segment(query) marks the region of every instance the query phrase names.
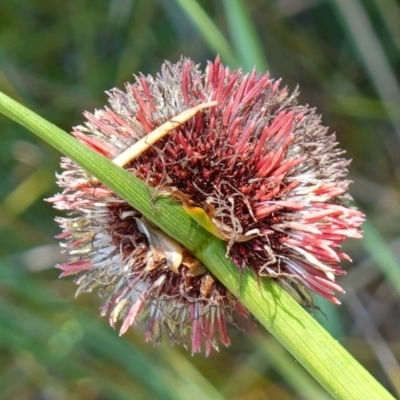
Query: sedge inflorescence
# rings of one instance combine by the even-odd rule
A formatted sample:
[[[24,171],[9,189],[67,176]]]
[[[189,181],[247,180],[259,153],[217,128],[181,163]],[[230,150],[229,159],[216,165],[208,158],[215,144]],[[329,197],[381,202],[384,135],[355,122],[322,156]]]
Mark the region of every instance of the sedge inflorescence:
[[[125,165],[128,171],[162,193],[170,195],[185,204],[187,211],[195,207],[203,210],[219,237],[227,242],[227,255],[241,269],[250,268],[260,276],[274,278],[294,295],[304,300],[308,289],[338,304],[334,293],[344,291],[336,282],[336,277],[344,274],[338,263],[350,258],[339,249],[346,237],[359,238],[363,214],[347,204],[349,182],[346,178],[349,161],[344,159],[333,134],[328,134],[314,110],[297,103],[298,91],[291,93],[268,75],[246,74],[223,66],[218,58],[202,72],[191,60],[183,58],[175,64],[165,62],[156,77],[139,75],[133,84],[127,84],[125,90],[113,89],[108,92],[110,106],[85,115],[87,121],[72,132],[77,139],[108,158],[113,159],[165,122],[200,103],[216,101],[216,106],[204,108],[186,122],[181,124]],[[77,274],[78,293],[99,289],[105,300],[100,313],[108,315],[112,327],[120,320],[120,334],[141,320],[146,320],[146,339],[159,343],[164,331],[171,341],[185,343],[189,337],[192,353],[204,350],[207,354],[220,343],[230,344],[226,323],[247,312],[234,295],[228,292],[192,255],[104,185],[92,186],[90,175],[68,158],[63,158],[58,183],[64,192],[49,199],[57,209],[67,210],[70,216],[56,219],[64,231],[59,236],[69,261],[59,265],[63,276]]]

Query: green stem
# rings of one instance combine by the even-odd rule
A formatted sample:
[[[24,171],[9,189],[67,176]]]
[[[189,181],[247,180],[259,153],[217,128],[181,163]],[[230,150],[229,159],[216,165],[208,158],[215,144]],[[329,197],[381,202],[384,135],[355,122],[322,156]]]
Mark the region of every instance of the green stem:
[[[152,190],[141,181],[99,154],[88,148],[63,131],[0,92],[0,112],[26,127],[87,170],[168,234],[177,240],[196,256],[211,272],[219,280],[234,294],[238,297],[245,307],[264,325],[335,399],[394,399],[336,340],[335,340],[300,306],[279,286],[271,279],[257,280],[250,271],[239,272],[237,268],[226,256],[226,244],[203,229],[184,211],[182,206],[169,198],[152,198]]]

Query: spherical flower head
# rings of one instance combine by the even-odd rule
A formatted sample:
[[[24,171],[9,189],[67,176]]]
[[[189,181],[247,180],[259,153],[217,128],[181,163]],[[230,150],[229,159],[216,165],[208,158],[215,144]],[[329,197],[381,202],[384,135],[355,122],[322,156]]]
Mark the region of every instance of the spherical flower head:
[[[250,268],[260,277],[274,278],[302,302],[310,305],[307,288],[337,304],[335,292],[344,290],[336,283],[336,276],[344,274],[338,263],[350,258],[339,249],[346,237],[359,238],[363,214],[347,204],[349,181],[345,179],[349,162],[338,148],[333,134],[328,134],[314,110],[297,104],[298,91],[291,93],[267,75],[247,74],[224,67],[218,58],[203,72],[189,59],[183,58],[175,64],[165,62],[156,77],[139,75],[133,84],[126,84],[125,91],[114,89],[108,92],[110,106],[85,115],[87,121],[74,129],[73,135],[85,144],[112,160],[161,125],[186,110],[205,102],[217,101],[215,105],[203,109],[128,162],[124,168],[157,190],[180,201],[191,216],[200,209],[208,220],[211,232],[227,242],[227,254],[240,269]],[[207,355],[219,342],[229,345],[227,322],[234,322],[238,314],[246,315],[246,309],[192,255],[104,185],[93,186],[91,177],[67,157],[61,162],[64,172],[57,177],[63,192],[50,199],[56,208],[69,211],[68,218],[56,218],[64,232],[59,237],[70,261],[59,265],[63,276],[77,274],[78,293],[91,291],[97,287],[106,300],[101,309],[102,315],[108,315],[112,326],[121,321],[120,334],[141,320],[146,320],[145,338],[158,344],[164,331],[172,342],[189,342],[193,354],[204,349]]]

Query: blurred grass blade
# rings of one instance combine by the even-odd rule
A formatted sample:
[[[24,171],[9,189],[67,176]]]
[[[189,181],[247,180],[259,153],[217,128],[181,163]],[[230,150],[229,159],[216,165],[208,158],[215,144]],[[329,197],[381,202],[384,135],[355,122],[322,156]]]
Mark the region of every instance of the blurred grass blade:
[[[340,14],[342,22],[351,39],[369,77],[382,101],[388,115],[392,123],[393,128],[396,132],[398,141],[400,141],[400,124],[398,121],[398,112],[387,106],[388,101],[400,103],[400,88],[395,75],[390,65],[390,62],[374,30],[371,22],[365,9],[359,0],[332,0]]]
[[[386,277],[387,281],[393,286],[400,296],[400,264],[397,258],[386,244],[384,239],[371,223],[367,221],[363,224],[364,236],[362,243],[365,249],[369,254],[370,258],[375,261]]]
[[[224,0],[225,13],[229,27],[231,37],[236,47],[236,51],[240,58],[240,63],[245,71],[250,71],[255,67],[260,72],[268,71],[268,66],[262,46],[251,19],[246,3],[242,0]]]
[[[187,358],[183,357],[180,353],[170,346],[159,346],[159,351],[166,360],[171,360],[170,365],[171,371],[179,377],[179,385],[175,385],[175,393],[176,399],[180,399],[184,400],[191,399],[201,399],[224,400],[224,398],[218,391],[205,377],[198,373],[195,367]]]
[[[40,198],[41,199],[51,186],[53,181],[53,175],[47,169],[41,168],[33,172],[16,188],[3,200],[2,205],[7,211],[9,217],[15,217],[25,211],[36,201]]]
[[[387,110],[390,110],[391,115],[393,115],[393,120],[400,124],[400,102],[381,101],[380,99],[354,95],[340,94],[335,98],[338,101],[332,102],[331,106],[333,110],[339,113],[356,117],[364,118],[369,120],[374,119],[387,120]]]
[[[201,7],[196,0],[174,0],[183,10],[199,31],[205,41],[208,45],[210,49],[219,54],[224,62],[232,68],[238,68],[240,65],[239,59],[235,54],[231,46],[225,38],[217,26]]]
[[[118,368],[120,378],[127,376],[134,382],[139,382],[143,392],[147,392],[147,398],[153,398],[169,400],[186,400],[194,393],[200,398],[219,399],[215,389],[204,378],[194,366],[190,366],[190,380],[185,384],[180,384],[179,394],[174,383],[184,370],[188,370],[188,361],[182,359],[180,354],[171,350],[166,352],[160,351],[155,352],[156,356],[152,356],[150,346],[146,349],[120,338],[107,325],[95,320],[83,310],[71,309],[73,306],[59,295],[41,285],[22,269],[18,269],[0,260],[0,280],[9,293],[17,294],[29,304],[29,310],[10,305],[0,298],[0,346],[12,345],[21,351],[26,351],[41,360],[46,359],[52,364],[59,364],[66,376],[71,373],[80,376],[93,376],[99,378],[104,371],[90,371],[90,360],[92,355],[100,355],[99,359]],[[61,324],[53,322],[50,316],[55,311],[71,315],[71,319]],[[73,323],[75,331],[82,332],[78,341],[69,339],[65,327]],[[103,376],[102,386],[112,389],[114,384],[111,377]],[[113,399],[127,398],[127,387],[122,387],[118,397],[114,392]],[[48,310],[44,316],[33,313],[32,309]],[[80,366],[79,360],[83,357],[88,361]],[[46,340],[48,343],[44,346],[38,344]],[[163,367],[173,363],[171,368]],[[144,398],[137,393],[137,398]]]
[[[375,5],[382,18],[384,22],[384,26],[390,34],[392,40],[395,45],[398,52],[400,53],[400,11],[399,2],[395,0],[374,0]]]
[[[355,320],[360,332],[367,342],[374,353],[393,389],[396,395],[400,396],[400,365],[388,343],[386,343],[370,315],[370,310],[365,308],[353,290],[348,290],[346,299],[349,309]]]
[[[0,92],[0,111],[22,125],[26,127],[76,162],[119,195],[161,229],[184,246],[209,269],[211,273],[235,295],[239,298],[242,303],[336,399],[392,399],[391,395],[342,347],[286,292],[271,279],[258,280],[250,270],[242,272],[226,257],[226,244],[203,229],[185,212],[182,206],[169,198],[162,197],[152,198],[152,189],[128,172],[94,151],[86,147],[71,136]]]

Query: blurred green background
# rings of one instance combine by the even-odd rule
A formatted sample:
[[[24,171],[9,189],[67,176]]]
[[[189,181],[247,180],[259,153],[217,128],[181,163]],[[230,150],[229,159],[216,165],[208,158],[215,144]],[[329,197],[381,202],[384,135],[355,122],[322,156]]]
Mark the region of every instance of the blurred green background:
[[[255,64],[260,72],[268,70],[293,90],[298,83],[301,91],[301,101],[317,108],[353,162],[350,171],[352,196],[368,216],[364,241],[350,241],[344,246],[355,262],[346,266],[349,274],[339,280],[347,293],[341,296],[342,306],[337,307],[317,300],[327,318],[320,313],[313,314],[395,397],[400,395],[400,206],[400,3],[395,0],[213,0],[70,0],[65,2],[50,0],[1,0],[0,5],[0,89],[67,131],[82,121],[82,111],[103,107],[106,99],[104,91],[132,79],[132,74],[157,72],[165,58],[176,62],[182,54],[202,64],[219,53],[225,63],[249,71]],[[94,293],[74,299],[75,286],[70,279],[59,280],[54,264],[63,260],[55,236],[59,232],[51,206],[41,200],[57,192],[54,173],[59,170],[59,154],[23,128],[0,116],[0,399],[87,400],[126,399],[326,399],[330,398],[273,338],[256,324],[249,333],[231,329],[232,346],[206,358],[200,354],[192,358],[184,349],[164,344],[156,348],[144,343],[141,327],[120,338],[99,315],[100,300]]]

